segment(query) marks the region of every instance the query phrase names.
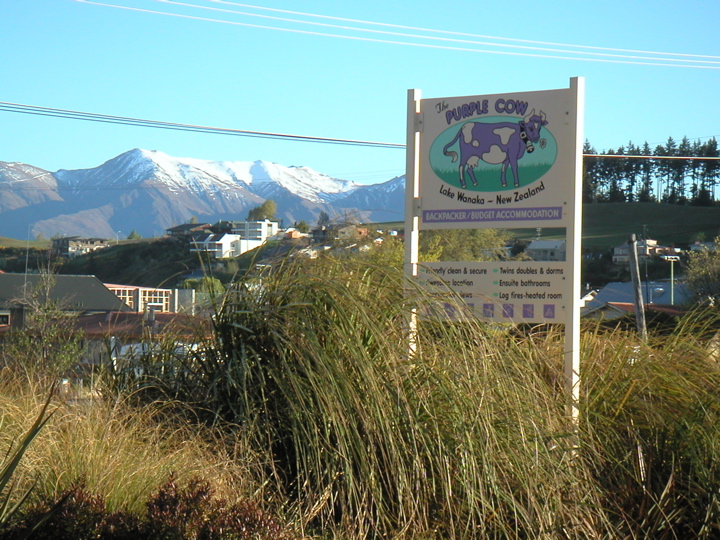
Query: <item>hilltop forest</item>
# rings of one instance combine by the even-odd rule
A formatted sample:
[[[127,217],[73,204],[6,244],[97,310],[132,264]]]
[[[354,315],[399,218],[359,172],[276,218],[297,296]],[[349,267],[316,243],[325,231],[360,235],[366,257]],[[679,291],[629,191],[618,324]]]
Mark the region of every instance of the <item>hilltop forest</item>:
[[[716,138],[712,137],[704,142],[692,142],[685,136],[679,144],[670,136],[665,144],[657,145],[653,150],[647,142],[638,147],[631,142],[624,146],[598,154],[587,140],[583,150],[584,158],[583,203],[610,202],[657,202],[673,204],[688,204],[698,206],[714,206],[717,202],[715,191],[720,179],[720,153]]]

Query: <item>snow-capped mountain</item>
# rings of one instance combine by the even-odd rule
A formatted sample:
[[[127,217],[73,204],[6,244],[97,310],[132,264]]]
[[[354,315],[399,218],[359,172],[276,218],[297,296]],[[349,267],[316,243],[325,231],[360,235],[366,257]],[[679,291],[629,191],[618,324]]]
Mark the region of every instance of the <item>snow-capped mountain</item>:
[[[227,161],[215,162],[189,158],[175,158],[161,152],[133,149],[109,160],[96,168],[79,170],[62,170],[52,173],[26,164],[0,162],[0,235],[24,239],[30,226],[30,234],[107,237],[126,236],[132,229],[144,236],[160,236],[166,229],[195,217],[200,221],[212,223],[221,219],[244,220],[249,210],[272,198],[278,206],[277,217],[288,225],[301,220],[313,223],[321,211],[337,217],[351,215],[362,221],[401,221],[398,210],[403,208],[404,176],[379,184],[365,185],[330,177],[306,167],[290,167],[264,161]]]

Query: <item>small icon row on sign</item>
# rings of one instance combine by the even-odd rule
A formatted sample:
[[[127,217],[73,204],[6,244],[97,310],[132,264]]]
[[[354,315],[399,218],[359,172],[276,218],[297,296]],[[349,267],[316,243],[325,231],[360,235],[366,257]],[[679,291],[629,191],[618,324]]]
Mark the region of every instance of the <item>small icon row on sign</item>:
[[[512,319],[516,317],[516,310],[518,316],[521,313],[523,319],[531,319],[535,317],[535,310],[536,306],[533,304],[523,304],[520,306],[510,303],[502,303],[499,307],[500,314],[502,318]],[[545,319],[554,319],[556,316],[556,306],[553,304],[544,304],[542,307],[542,317]],[[484,317],[489,318],[496,318],[496,305],[492,303],[484,303],[482,312]]]
[[[456,319],[464,317],[470,317],[473,311],[474,305],[470,303],[462,305],[453,304],[444,302],[437,304],[431,304],[425,307],[425,312],[426,316],[433,317],[440,317],[450,319]]]

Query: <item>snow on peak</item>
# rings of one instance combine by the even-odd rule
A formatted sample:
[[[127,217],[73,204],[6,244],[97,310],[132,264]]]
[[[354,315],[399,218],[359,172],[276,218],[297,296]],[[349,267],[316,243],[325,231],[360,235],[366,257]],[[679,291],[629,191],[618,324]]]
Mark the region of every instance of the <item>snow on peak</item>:
[[[145,150],[136,148],[109,160],[95,169],[72,171],[61,170],[56,173],[57,178],[74,187],[82,185],[135,185],[149,182],[157,185],[163,185],[173,193],[188,190],[200,194],[243,188],[265,199],[280,196],[287,191],[311,202],[323,203],[330,202],[357,189],[362,185],[349,181],[336,179],[307,167],[292,166],[288,167],[276,163],[259,160],[254,162],[240,161],[211,161],[192,158],[177,158],[156,150]]]
[[[33,166],[18,162],[0,162],[0,179],[6,183],[25,182],[35,181],[35,183],[43,183],[51,185],[56,183],[50,172]]]
[[[253,181],[257,184],[254,190],[260,195],[267,198],[284,189],[312,202],[328,202],[340,195],[348,193],[358,188],[359,184],[344,180],[336,179],[307,167],[293,166],[289,167],[265,161],[255,161],[250,170]]]

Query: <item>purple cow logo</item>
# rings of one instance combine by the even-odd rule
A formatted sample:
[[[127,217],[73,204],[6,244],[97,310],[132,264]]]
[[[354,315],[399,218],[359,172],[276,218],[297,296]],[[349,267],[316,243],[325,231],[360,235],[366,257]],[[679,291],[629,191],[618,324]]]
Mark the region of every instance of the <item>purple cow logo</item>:
[[[495,165],[502,164],[500,179],[503,187],[507,187],[506,172],[509,165],[511,169],[515,187],[519,187],[518,160],[522,158],[526,151],[531,154],[534,150],[533,143],[539,142],[541,127],[547,125],[546,115],[541,110],[538,116],[534,109],[518,123],[512,122],[486,123],[476,122],[466,122],[458,131],[453,140],[443,148],[444,155],[451,157],[453,163],[458,161],[458,153],[449,149],[457,142],[459,145],[459,176],[461,186],[464,190],[467,186],[465,175],[466,171],[473,185],[478,185],[474,170],[480,161]]]

